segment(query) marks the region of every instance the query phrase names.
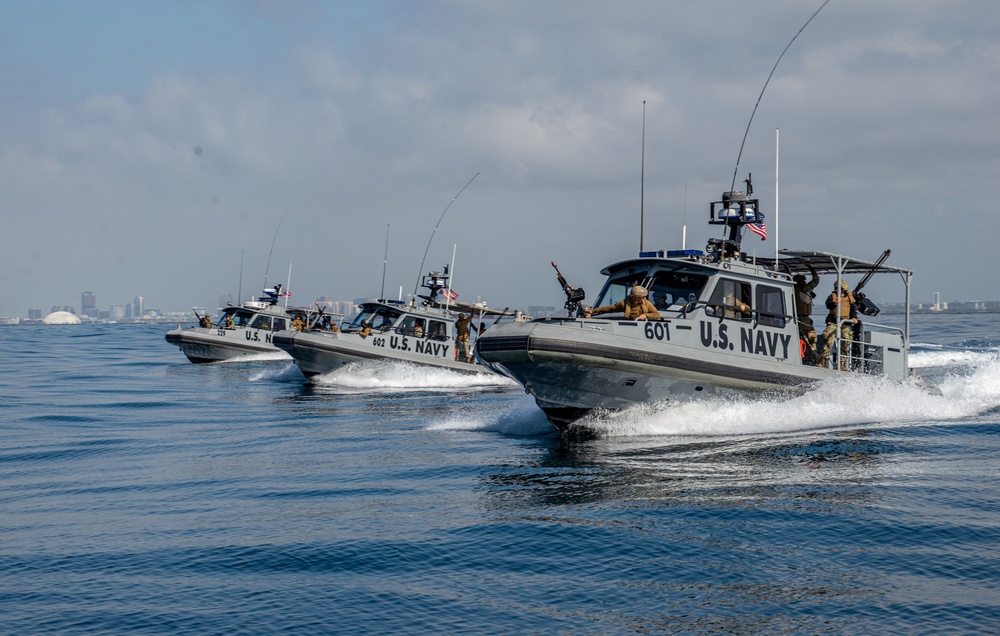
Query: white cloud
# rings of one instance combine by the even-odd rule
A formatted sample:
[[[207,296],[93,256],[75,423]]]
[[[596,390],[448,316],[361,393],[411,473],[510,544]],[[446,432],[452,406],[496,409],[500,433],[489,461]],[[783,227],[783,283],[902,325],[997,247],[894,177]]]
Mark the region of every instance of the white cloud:
[[[435,238],[434,250],[447,257],[457,242],[467,285],[504,304],[559,303],[546,264],[556,259],[596,292],[599,268],[636,250],[643,104],[646,100],[645,202],[649,240],[672,248],[686,208],[690,245],[707,237],[703,210],[728,187],[747,120],[775,58],[812,10],[795,1],[759,3],[499,3],[444,2],[398,7],[372,3],[362,18],[327,14],[319,4],[300,8],[279,20],[257,54],[266,69],[236,62],[221,68],[180,67],[149,74],[141,92],[96,90],[82,99],[51,99],[33,114],[0,111],[8,135],[0,145],[0,205],[18,211],[7,230],[24,238],[5,252],[0,271],[31,269],[36,296],[7,301],[0,314],[23,314],[28,305],[70,304],[85,287],[109,304],[141,293],[167,308],[209,303],[232,284],[234,263],[242,250],[259,270],[281,215],[287,213],[274,261],[296,261],[295,287],[306,295],[365,296],[379,279],[385,224],[393,225],[391,276],[410,286],[433,223],[457,189],[477,171],[482,174],[456,204]],[[951,284],[957,296],[983,296],[981,283],[950,283],[977,269],[971,245],[999,230],[995,217],[971,212],[990,208],[998,161],[991,141],[999,135],[1000,57],[994,36],[998,12],[899,2],[832,2],[788,50],[764,95],[748,136],[737,180],[752,172],[764,205],[772,206],[774,129],[782,130],[782,207],[784,244],[873,255],[892,244],[898,264],[915,267],[917,295]],[[47,271],[38,242],[73,252],[79,263],[72,273]],[[344,19],[364,19],[356,38]],[[150,264],[170,261],[169,277]],[[43,67],[37,77],[59,76]]]

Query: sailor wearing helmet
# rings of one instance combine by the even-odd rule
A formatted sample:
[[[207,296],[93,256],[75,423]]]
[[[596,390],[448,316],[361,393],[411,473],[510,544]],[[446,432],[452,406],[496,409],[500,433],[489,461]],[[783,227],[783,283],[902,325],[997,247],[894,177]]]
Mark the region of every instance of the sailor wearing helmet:
[[[623,312],[626,320],[637,320],[660,319],[660,314],[654,305],[647,300],[648,292],[644,287],[637,285],[632,288],[631,293],[627,298],[617,303],[593,309],[585,312],[584,317],[589,318],[594,315],[598,314]]]
[[[841,331],[840,364],[841,370],[847,370],[847,361],[853,336],[853,326],[858,322],[856,310],[856,299],[850,291],[846,280],[840,280],[839,291],[835,290],[826,301],[826,305],[830,312],[826,319],[826,327],[822,335],[824,346],[818,366],[826,366],[834,341],[834,336],[839,326]]]

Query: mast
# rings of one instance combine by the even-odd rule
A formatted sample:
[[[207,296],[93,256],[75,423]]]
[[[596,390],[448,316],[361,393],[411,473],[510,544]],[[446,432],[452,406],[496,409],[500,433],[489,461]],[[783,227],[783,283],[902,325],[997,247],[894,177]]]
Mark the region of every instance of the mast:
[[[775,175],[775,206],[774,210],[775,214],[774,230],[775,262],[775,267],[777,270],[778,256],[779,232],[779,176],[779,129],[776,128]]]
[[[644,251],[644,147],[645,125],[645,110],[646,100],[643,100],[642,134],[641,149],[641,174],[640,183],[641,185],[640,192],[640,253]]]
[[[382,282],[380,290],[380,298],[384,299],[384,288],[386,272],[387,264],[387,256],[389,237],[389,224],[387,224],[384,260],[383,269]]]

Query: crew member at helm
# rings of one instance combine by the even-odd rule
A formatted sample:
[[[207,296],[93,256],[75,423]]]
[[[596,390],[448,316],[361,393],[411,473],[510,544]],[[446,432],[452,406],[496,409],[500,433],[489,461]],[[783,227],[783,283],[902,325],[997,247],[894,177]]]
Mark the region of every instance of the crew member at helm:
[[[637,320],[660,319],[660,314],[654,305],[647,300],[648,291],[643,287],[637,285],[632,288],[631,293],[627,298],[615,304],[601,307],[586,311],[584,317],[589,318],[593,315],[607,313],[624,312],[625,320]]]

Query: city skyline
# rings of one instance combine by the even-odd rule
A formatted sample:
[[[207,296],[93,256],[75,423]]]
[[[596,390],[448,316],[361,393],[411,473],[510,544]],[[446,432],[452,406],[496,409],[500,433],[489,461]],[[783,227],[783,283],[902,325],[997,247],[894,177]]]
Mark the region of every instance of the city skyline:
[[[0,316],[0,319],[12,320],[25,319],[31,321],[40,320],[50,313],[64,311],[77,315],[100,320],[122,320],[141,319],[151,312],[155,316],[172,316],[187,315],[192,309],[201,310],[209,309],[206,305],[194,305],[190,308],[146,308],[144,296],[135,296],[131,303],[111,303],[105,312],[96,307],[96,316],[82,311],[78,313],[74,305],[51,305],[47,312],[39,308],[29,308],[26,316]],[[1000,300],[941,300],[941,292],[934,292],[930,301],[911,300],[911,309],[931,311],[1000,311]],[[304,307],[321,306],[329,313],[350,317],[360,303],[376,299],[374,297],[357,297],[350,300],[337,300],[325,294],[307,302]],[[561,311],[554,305],[526,305],[527,313],[531,315],[557,314]],[[215,312],[232,303],[232,293],[223,291],[219,296],[219,306],[208,310]],[[97,295],[90,291],[83,291],[81,295],[81,308],[86,304],[84,298],[97,305]],[[883,308],[892,310],[902,308],[902,302],[879,302]],[[407,294],[404,300],[412,299],[412,294]],[[304,306],[290,302],[288,306]]]

